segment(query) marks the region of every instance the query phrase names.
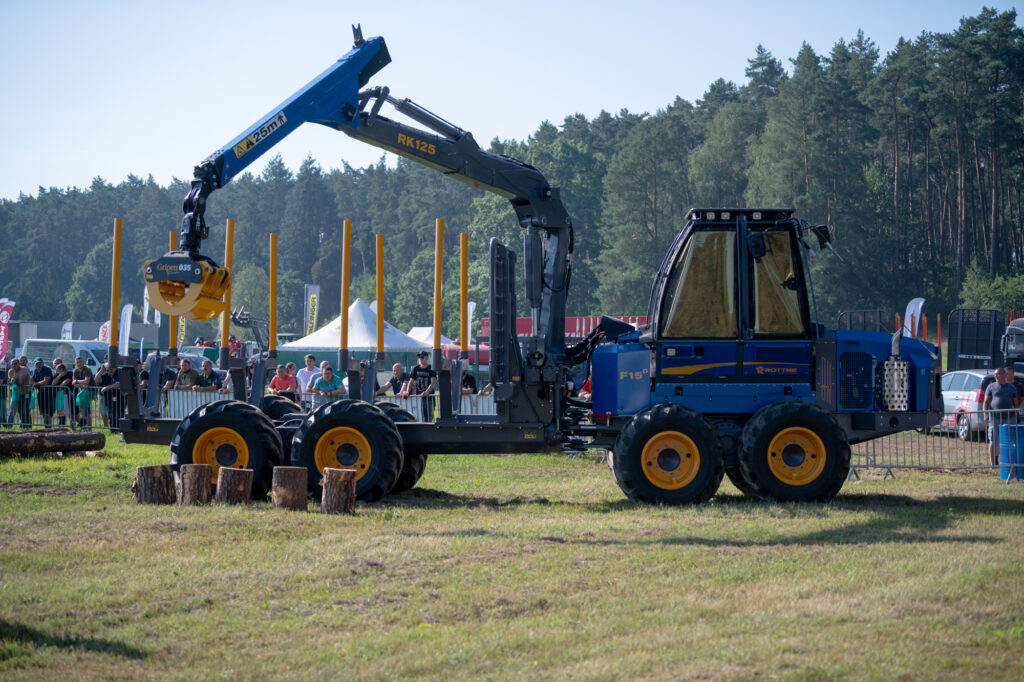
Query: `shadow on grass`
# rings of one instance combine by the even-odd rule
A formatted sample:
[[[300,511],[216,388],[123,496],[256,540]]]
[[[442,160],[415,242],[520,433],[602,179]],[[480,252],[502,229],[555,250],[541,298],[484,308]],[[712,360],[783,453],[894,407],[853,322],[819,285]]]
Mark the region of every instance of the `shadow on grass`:
[[[0,641],[19,642],[44,647],[52,647],[77,651],[108,654],[133,659],[145,659],[148,654],[142,650],[118,641],[93,638],[50,634],[32,627],[0,619]]]
[[[946,496],[924,501],[903,495],[879,494],[842,495],[827,504],[786,504],[762,502],[741,496],[721,497],[713,504],[701,508],[702,513],[714,514],[716,510],[729,511],[765,511],[765,525],[777,526],[778,537],[752,539],[740,537],[707,537],[696,534],[637,539],[597,538],[590,534],[583,536],[536,536],[537,541],[613,546],[688,545],[740,547],[869,544],[894,543],[910,544],[925,543],[1005,542],[1005,537],[975,535],[955,537],[940,534],[962,518],[971,516],[1024,517],[1024,502],[1017,500],[962,496]],[[429,489],[414,489],[393,498],[393,502],[407,507],[446,508],[489,507],[494,509],[552,503],[544,498],[512,498],[507,500],[469,495],[462,496]],[[844,511],[872,513],[872,518],[802,534],[786,534],[785,519],[779,519],[779,510],[788,513],[794,522],[828,516]],[[636,510],[643,506],[625,500],[612,502],[578,503],[558,503],[586,514]],[[447,533],[412,531],[410,535],[430,536],[443,535],[513,537],[499,530],[471,528]],[[735,521],[726,514],[721,518],[724,526]],[[665,508],[685,513],[694,507]]]

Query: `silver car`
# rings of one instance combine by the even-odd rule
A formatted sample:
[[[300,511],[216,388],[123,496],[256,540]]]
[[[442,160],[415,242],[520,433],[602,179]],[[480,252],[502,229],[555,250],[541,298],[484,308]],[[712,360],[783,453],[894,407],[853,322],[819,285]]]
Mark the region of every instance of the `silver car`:
[[[983,413],[984,395],[982,391],[982,381],[992,373],[984,370],[960,370],[945,373],[941,379],[941,389],[943,400],[943,413],[941,428],[954,429],[961,440],[970,441],[972,432],[983,432],[987,429]]]

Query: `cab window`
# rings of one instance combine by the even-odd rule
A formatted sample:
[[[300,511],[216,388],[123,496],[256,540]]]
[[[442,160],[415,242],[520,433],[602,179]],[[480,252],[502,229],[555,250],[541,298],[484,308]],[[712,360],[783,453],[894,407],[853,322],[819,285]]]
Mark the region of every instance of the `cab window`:
[[[666,286],[661,313],[662,336],[668,338],[735,338],[737,333],[735,253],[735,232],[731,230],[697,230],[692,234],[680,253]]]
[[[802,286],[792,252],[793,243],[790,231],[770,231],[762,233],[767,253],[753,261],[753,330],[755,335],[788,336],[804,336],[807,330],[802,313],[800,291]]]

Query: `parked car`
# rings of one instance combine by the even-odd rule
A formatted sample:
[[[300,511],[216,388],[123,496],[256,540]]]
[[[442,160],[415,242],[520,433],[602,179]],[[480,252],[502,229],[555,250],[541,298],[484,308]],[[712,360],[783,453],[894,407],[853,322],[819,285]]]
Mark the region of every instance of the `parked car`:
[[[987,426],[983,416],[984,395],[981,388],[983,380],[990,372],[983,370],[960,370],[945,373],[941,379],[941,389],[943,400],[943,415],[940,428],[954,429],[961,440],[969,441],[973,432],[984,432]]]

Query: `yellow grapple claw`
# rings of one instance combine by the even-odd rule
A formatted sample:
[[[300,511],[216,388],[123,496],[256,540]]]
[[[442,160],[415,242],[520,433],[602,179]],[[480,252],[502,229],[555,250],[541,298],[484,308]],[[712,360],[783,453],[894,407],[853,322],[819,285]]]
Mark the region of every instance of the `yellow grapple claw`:
[[[144,263],[147,298],[154,308],[164,314],[183,317],[194,320],[209,320],[223,312],[225,305],[224,297],[230,286],[231,275],[229,270],[207,260],[194,259],[188,252],[176,251]]]

